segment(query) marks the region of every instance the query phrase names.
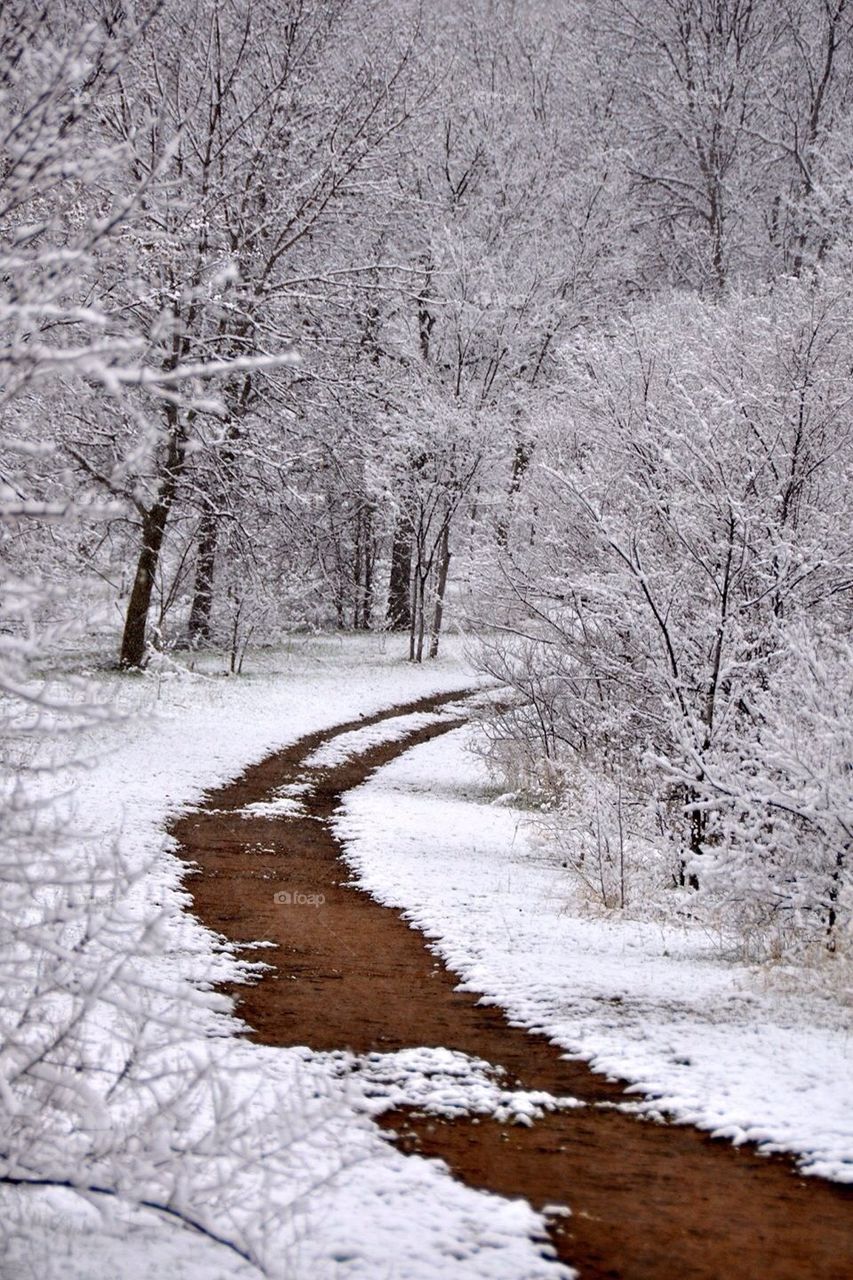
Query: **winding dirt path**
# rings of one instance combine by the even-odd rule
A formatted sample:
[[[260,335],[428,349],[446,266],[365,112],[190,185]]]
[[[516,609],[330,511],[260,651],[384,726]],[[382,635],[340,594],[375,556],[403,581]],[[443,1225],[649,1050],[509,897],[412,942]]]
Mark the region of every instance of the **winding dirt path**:
[[[315,749],[338,734],[416,711],[433,711],[464,696],[459,692],[408,704],[307,737],[247,770],[240,779],[209,794],[202,808],[176,822],[172,829],[184,856],[201,870],[186,881],[200,921],[238,945],[266,939],[275,943],[274,967],[258,983],[232,989],[239,1011],[259,1043],[372,1052],[424,1046],[454,1048],[504,1067],[514,1086],[581,1098],[590,1106],[549,1114],[529,1129],[480,1119],[437,1120],[408,1110],[387,1114],[381,1122],[403,1149],[443,1158],[456,1176],[475,1187],[525,1198],[536,1207],[566,1203],[572,1215],[551,1220],[551,1238],[559,1257],[579,1270],[584,1280],[618,1277],[628,1280],[848,1280],[853,1274],[853,1190],[796,1174],[790,1162],[719,1142],[689,1127],[654,1124],[613,1109],[612,1103],[624,1099],[623,1086],[565,1059],[547,1039],[510,1025],[499,1009],[477,1005],[476,996],[454,990],[457,979],[439,963],[419,931],[348,883],[351,875],[329,823],[343,793],[401,753],[463,723],[451,716],[329,769],[309,770],[303,762]],[[241,814],[246,805],[271,801],[279,788],[306,782],[302,813],[288,818]],[[324,895],[322,907],[281,905],[274,894],[283,890]]]

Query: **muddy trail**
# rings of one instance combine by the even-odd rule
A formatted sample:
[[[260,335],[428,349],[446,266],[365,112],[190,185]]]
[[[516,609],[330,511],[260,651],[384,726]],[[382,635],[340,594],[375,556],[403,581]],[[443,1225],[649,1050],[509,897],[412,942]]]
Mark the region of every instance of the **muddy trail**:
[[[461,700],[459,692],[396,707],[307,737],[247,770],[240,779],[209,794],[202,808],[178,820],[172,829],[184,856],[201,870],[186,881],[198,918],[238,945],[269,939],[277,948],[264,956],[275,966],[256,983],[230,989],[255,1041],[275,1046],[306,1045],[317,1050],[349,1049],[358,1054],[424,1046],[456,1049],[506,1069],[506,1086],[581,1098],[588,1106],[550,1113],[529,1128],[466,1118],[444,1121],[408,1110],[385,1114],[381,1123],[403,1150],[443,1158],[455,1176],[474,1187],[527,1199],[533,1206],[568,1205],[572,1215],[550,1219],[550,1237],[558,1256],[590,1280],[611,1276],[632,1280],[722,1280],[848,1280],[853,1273],[853,1189],[797,1175],[792,1162],[714,1140],[691,1127],[659,1124],[613,1109],[624,1097],[623,1086],[563,1057],[547,1039],[511,1025],[501,1012],[454,988],[458,980],[432,954],[424,937],[399,916],[347,882],[352,877],[329,823],[343,795],[390,759],[463,723],[462,711],[328,768],[306,768],[306,757],[337,735],[417,711],[433,711]],[[243,812],[247,806],[271,802],[282,787],[301,787],[302,812],[286,817]],[[324,895],[323,906],[296,908],[274,900],[282,892]]]

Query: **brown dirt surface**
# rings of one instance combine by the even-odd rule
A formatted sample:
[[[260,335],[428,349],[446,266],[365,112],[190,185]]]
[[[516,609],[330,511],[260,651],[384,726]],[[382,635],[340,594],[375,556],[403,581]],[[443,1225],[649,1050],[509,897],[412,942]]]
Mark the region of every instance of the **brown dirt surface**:
[[[510,1024],[498,1008],[478,1004],[476,995],[456,990],[457,978],[438,961],[422,934],[355,886],[329,822],[343,795],[397,755],[463,723],[456,714],[327,769],[308,769],[303,762],[316,748],[338,734],[416,711],[432,711],[468,695],[468,691],[419,700],[309,736],[251,767],[239,779],[209,794],[201,808],[173,823],[182,855],[199,870],[186,881],[199,920],[238,946],[268,939],[277,949],[264,954],[272,965],[256,983],[232,988],[238,1011],[258,1043],[369,1053],[424,1046],[457,1049],[503,1068],[516,1087],[583,1099],[585,1107],[550,1113],[528,1128],[475,1118],[444,1121],[408,1110],[387,1114],[380,1122],[403,1150],[443,1159],[457,1177],[474,1187],[526,1199],[537,1208],[566,1204],[572,1214],[552,1218],[550,1236],[558,1256],[590,1280],[613,1276],[630,1280],[849,1280],[853,1273],[853,1189],[798,1175],[791,1161],[732,1146],[691,1128],[639,1119],[612,1106],[625,1099],[624,1086],[565,1058],[546,1038]],[[245,806],[273,799],[278,787],[304,783],[303,813],[288,818],[241,814]],[[322,907],[283,905],[274,898],[280,890],[324,895]]]

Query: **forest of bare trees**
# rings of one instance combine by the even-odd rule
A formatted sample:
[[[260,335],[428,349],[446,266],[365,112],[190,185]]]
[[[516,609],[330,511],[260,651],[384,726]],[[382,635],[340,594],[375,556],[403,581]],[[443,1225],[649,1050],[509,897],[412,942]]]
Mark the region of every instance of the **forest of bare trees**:
[[[449,592],[455,621],[501,623],[483,660],[520,695],[494,732],[513,773],[560,792],[577,762],[639,797],[673,839],[676,882],[731,876],[732,860],[760,867],[760,914],[816,911],[831,935],[849,842],[849,726],[840,687],[849,668],[850,583],[851,15],[845,0],[663,0],[659,3],[347,4],[165,0],[143,6],[50,3],[3,6],[3,603],[9,688],[85,607],[125,668],[144,667],[154,651],[217,644],[233,651],[301,627],[407,630],[413,660],[436,655]],[[818,763],[804,749],[825,722],[831,751]]]
[[[175,1156],[174,1117],[214,1099],[217,1151],[261,1149],[263,1120],[250,1132],[217,1084],[210,1061],[174,1068],[186,1014],[156,1026],[135,963],[159,956],[157,928],[123,906],[136,881],[115,850],[72,866],[65,858],[62,811],[44,801],[74,734],[111,715],[79,675],[107,669],[128,682],[168,661],[184,671],[212,649],[239,675],[248,646],[274,646],[293,633],[379,631],[416,665],[437,658],[448,629],[464,633],[478,670],[502,690],[476,728],[498,791],[525,808],[559,867],[597,909],[724,930],[749,959],[834,957],[849,947],[853,810],[853,3],[838,0],[4,0],[0,12],[0,923],[0,1131],[5,1182],[71,1186],[78,1166],[93,1169],[91,1191],[120,1195],[127,1152],[147,1125],[154,1137],[135,1157],[149,1205],[176,1214],[186,1163],[204,1165],[214,1138],[193,1131]],[[110,1029],[115,1082],[106,1103],[90,1087],[89,1018]]]
[[[482,729],[495,774],[536,809],[571,869],[607,907],[665,908],[674,888],[679,910],[734,922],[758,955],[839,943],[849,918],[853,709],[851,506],[853,330],[853,10],[845,0],[318,0],[10,0],[0,10],[0,407],[0,684],[7,727],[32,711],[60,716],[33,684],[56,655],[87,651],[132,672],[163,654],[224,647],[236,672],[247,644],[273,643],[292,630],[390,630],[414,662],[435,658],[447,620],[477,636],[479,665],[512,691]],[[18,775],[4,784],[5,878],[25,897],[38,821]],[[73,719],[99,712],[72,698]]]

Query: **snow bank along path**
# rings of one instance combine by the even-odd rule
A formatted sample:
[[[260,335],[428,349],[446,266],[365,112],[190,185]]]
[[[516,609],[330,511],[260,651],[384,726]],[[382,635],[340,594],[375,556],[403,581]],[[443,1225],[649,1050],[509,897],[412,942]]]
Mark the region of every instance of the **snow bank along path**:
[[[853,1042],[841,999],[777,988],[747,966],[722,959],[716,941],[700,928],[682,929],[628,919],[613,911],[596,917],[573,901],[573,883],[547,853],[531,841],[524,813],[488,803],[491,782],[483,764],[467,747],[468,731],[456,731],[438,743],[422,745],[386,766],[359,788],[348,793],[334,825],[360,886],[386,905],[402,908],[407,919],[434,939],[434,948],[470,989],[499,1004],[513,1021],[541,1031],[567,1052],[588,1060],[596,1070],[625,1080],[648,1099],[634,1104],[641,1112],[659,1111],[737,1142],[753,1141],[766,1150],[794,1153],[803,1171],[853,1183]]]
[[[422,719],[442,701],[397,710],[417,717],[403,737],[399,720],[378,744],[374,732],[352,736],[354,724],[339,725],[338,734],[314,734],[247,771],[242,778],[212,794],[201,809],[174,824],[174,835],[202,873],[188,882],[200,921],[240,945],[268,938],[273,966],[258,983],[235,988],[241,1013],[262,1043],[324,1051],[328,1066],[350,1081],[362,1109],[397,1130],[405,1149],[440,1156],[470,1185],[525,1198],[546,1215],[558,1257],[589,1275],[644,1277],[703,1276],[846,1277],[853,1269],[848,1196],[843,1188],[795,1176],[787,1162],[716,1142],[691,1127],[666,1125],[638,1115],[618,1085],[561,1052],[542,1036],[510,1024],[496,1007],[460,990],[417,931],[350,884],[332,828],[343,795],[396,755],[454,729],[459,719]],[[418,829],[421,846],[448,834],[446,829]],[[399,793],[385,800],[402,817],[409,805]],[[453,875],[433,889],[453,900]],[[385,843],[381,857],[393,866],[399,847]],[[395,1258],[390,1274],[407,1276],[405,1258]],[[459,925],[475,947],[470,916]],[[496,885],[492,877],[479,883],[483,897]],[[447,739],[429,747],[437,756],[447,749]],[[351,818],[339,825],[353,836]]]
[[[0,1278],[6,1280],[147,1280],[156,1273],[182,1280],[424,1280],[451,1273],[456,1280],[555,1280],[555,1266],[541,1257],[542,1219],[522,1201],[507,1201],[458,1185],[438,1163],[407,1158],[388,1145],[365,1112],[336,1061],[303,1049],[269,1048],[244,1041],[208,988],[232,978],[239,972],[233,952],[194,919],[181,883],[187,868],[174,857],[166,822],[202,799],[206,787],[221,784],[289,741],[349,718],[355,723],[390,704],[460,687],[471,682],[450,642],[444,659],[416,671],[380,636],[297,638],[283,648],[253,652],[239,681],[216,675],[217,658],[199,659],[196,675],[167,669],[136,678],[98,672],[92,678],[130,719],[101,724],[75,743],[90,767],[68,778],[76,800],[72,839],[119,849],[127,865],[139,873],[129,909],[158,920],[161,957],[146,956],[136,976],[154,1011],[170,1017],[177,1000],[188,1015],[183,1041],[189,1069],[212,1060],[211,1095],[236,1101],[235,1122],[245,1134],[246,1151],[220,1141],[213,1158],[181,1166],[180,1204],[257,1255],[257,1266],[158,1213],[135,1206],[134,1162],[129,1154],[120,1199],[93,1198],[64,1189],[0,1188]],[[186,1128],[217,1131],[213,1111],[175,1117]],[[94,1051],[109,1059],[109,1033]]]

